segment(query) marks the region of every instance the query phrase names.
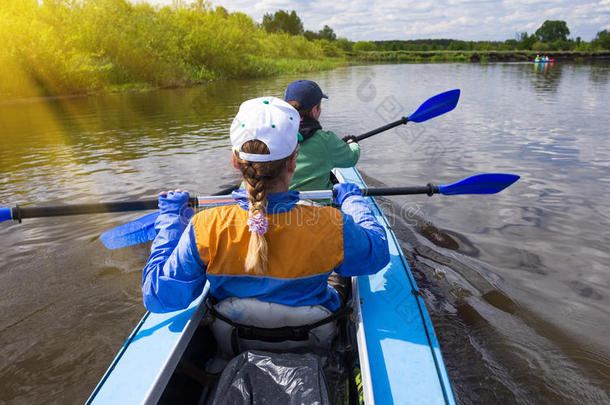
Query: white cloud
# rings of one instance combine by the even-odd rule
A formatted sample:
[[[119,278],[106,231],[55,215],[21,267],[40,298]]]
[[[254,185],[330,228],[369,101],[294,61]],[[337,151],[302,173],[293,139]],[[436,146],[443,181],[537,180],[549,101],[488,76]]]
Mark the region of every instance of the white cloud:
[[[566,21],[572,37],[580,36],[584,40],[592,40],[597,32],[607,28],[610,20],[610,0],[505,0],[390,0],[386,1],[344,0],[327,1],[265,0],[255,2],[243,0],[211,0],[214,6],[220,5],[231,11],[243,11],[259,22],[265,13],[273,13],[278,10],[295,10],[303,22],[305,29],[316,31],[322,29],[325,24],[331,26],[337,35],[352,40],[377,40],[431,38],[449,38],[467,40],[504,40],[514,38],[516,33],[526,31],[532,34],[544,21],[557,19]],[[171,0],[148,0],[153,4],[171,4]]]

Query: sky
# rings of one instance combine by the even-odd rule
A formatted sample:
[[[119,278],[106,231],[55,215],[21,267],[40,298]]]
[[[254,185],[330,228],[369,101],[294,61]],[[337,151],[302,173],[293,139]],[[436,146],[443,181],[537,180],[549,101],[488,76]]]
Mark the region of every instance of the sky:
[[[326,25],[330,26],[338,36],[354,41],[363,40],[376,40],[442,38],[466,40],[499,40],[514,39],[519,32],[534,33],[545,20],[566,20],[571,39],[580,36],[582,40],[591,41],[597,32],[605,29],[610,30],[610,0],[391,0],[385,1],[365,0],[338,0],[330,1],[312,0],[264,0],[260,1],[244,0],[211,0],[212,6],[224,6],[229,12],[238,11],[246,13],[259,23],[265,13],[273,13],[278,10],[295,11],[301,19],[306,30],[318,31]],[[172,0],[147,0],[150,4],[166,5],[171,4]]]

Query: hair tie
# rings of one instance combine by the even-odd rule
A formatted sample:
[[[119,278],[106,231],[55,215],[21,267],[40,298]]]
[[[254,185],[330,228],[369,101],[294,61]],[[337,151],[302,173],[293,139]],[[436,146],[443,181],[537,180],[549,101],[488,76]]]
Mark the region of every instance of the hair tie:
[[[264,215],[258,213],[248,218],[247,223],[249,227],[249,231],[260,235],[264,235],[268,230],[268,221]]]

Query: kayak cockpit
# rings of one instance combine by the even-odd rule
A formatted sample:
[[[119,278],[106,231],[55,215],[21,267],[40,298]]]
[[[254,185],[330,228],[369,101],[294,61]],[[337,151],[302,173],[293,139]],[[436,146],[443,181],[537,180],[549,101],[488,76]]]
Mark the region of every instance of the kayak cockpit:
[[[399,244],[381,208],[373,198],[367,198],[380,224],[385,227],[390,248],[391,262],[376,274],[352,278],[351,305],[354,313],[338,322],[336,342],[328,352],[329,366],[324,370],[327,386],[332,386],[336,394],[329,394],[331,400],[342,392],[348,393],[346,403],[385,404],[456,404],[431,320]],[[210,288],[206,286],[202,294],[187,309],[165,314],[147,313],[127,340],[88,400],[89,404],[114,404],[199,403],[210,403],[220,378],[209,371],[209,366],[219,347],[206,319],[209,315],[204,301]],[[337,180],[365,186],[364,181],[355,168],[336,169]],[[333,369],[339,383],[331,379]]]
[[[277,331],[278,335],[262,341],[256,339],[262,337],[256,334],[245,336],[236,329],[227,328],[227,324],[218,318],[219,311],[227,312],[227,306],[218,310],[208,304],[202,318],[191,339],[177,363],[159,398],[159,404],[196,404],[253,403],[294,403],[346,404],[357,403],[358,391],[356,381],[359,376],[358,354],[354,323],[349,310],[330,315],[335,318],[315,328],[307,340],[294,336],[294,340],[278,338],[290,328],[267,328],[253,327],[265,331]],[[259,301],[253,306],[254,312],[266,319],[286,316],[284,305],[277,307]],[[324,321],[327,313],[312,314],[312,308],[292,308],[296,319],[305,317],[309,325]],[[243,304],[237,298],[228,302],[233,309]],[[294,325],[297,331],[300,326]]]

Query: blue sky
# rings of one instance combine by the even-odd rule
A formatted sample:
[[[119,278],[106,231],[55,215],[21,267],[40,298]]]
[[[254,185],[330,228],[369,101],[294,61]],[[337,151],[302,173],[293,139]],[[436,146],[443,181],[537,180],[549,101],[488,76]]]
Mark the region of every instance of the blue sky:
[[[337,35],[354,41],[361,40],[417,39],[426,38],[446,38],[468,40],[504,40],[514,38],[516,33],[525,31],[531,34],[546,20],[565,20],[573,38],[579,36],[584,40],[589,41],[594,38],[597,32],[606,29],[610,30],[610,0],[415,0],[364,1],[360,0],[309,1],[281,0],[211,0],[213,6],[222,6],[231,11],[242,11],[259,23],[265,13],[272,13],[278,10],[295,10],[303,22],[305,29],[317,31],[326,24],[333,28]],[[150,4],[168,5],[173,0],[148,0]]]

